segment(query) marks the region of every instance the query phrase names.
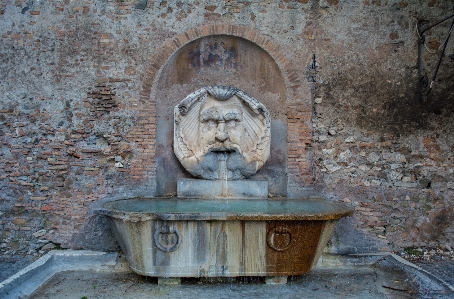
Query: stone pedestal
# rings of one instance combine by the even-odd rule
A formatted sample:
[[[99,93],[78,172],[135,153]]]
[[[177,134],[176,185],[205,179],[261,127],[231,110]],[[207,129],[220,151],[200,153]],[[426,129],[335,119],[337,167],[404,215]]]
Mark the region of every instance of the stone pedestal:
[[[272,277],[268,277],[265,279],[265,283],[269,285],[279,285],[286,284],[288,279],[288,276],[270,276]]]
[[[181,278],[179,277],[159,277],[158,280],[158,285],[181,285]]]
[[[232,180],[228,181],[214,180],[186,179],[179,179],[177,182],[177,198],[199,198],[203,199],[218,198],[259,198],[263,199],[268,197],[268,181],[264,180]]]

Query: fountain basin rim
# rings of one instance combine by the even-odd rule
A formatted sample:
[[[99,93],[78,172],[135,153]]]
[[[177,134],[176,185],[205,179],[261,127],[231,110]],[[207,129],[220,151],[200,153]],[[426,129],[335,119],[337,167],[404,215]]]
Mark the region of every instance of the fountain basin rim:
[[[247,198],[235,199],[230,198],[226,199],[197,199],[191,198],[186,199],[171,197],[156,197],[154,198],[143,198],[123,199],[104,203],[102,207],[94,210],[95,213],[108,216],[114,218],[135,222],[153,220],[202,220],[219,220],[228,221],[243,220],[247,221],[280,220],[286,221],[293,220],[335,220],[352,215],[355,209],[340,202],[334,202],[319,198],[287,199],[251,199]]]

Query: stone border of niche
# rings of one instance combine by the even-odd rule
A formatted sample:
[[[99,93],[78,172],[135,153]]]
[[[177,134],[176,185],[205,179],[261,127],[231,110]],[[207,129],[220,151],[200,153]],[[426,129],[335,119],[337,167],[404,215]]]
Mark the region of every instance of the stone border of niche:
[[[298,120],[298,122],[288,121],[288,145],[287,154],[288,176],[289,182],[299,185],[312,183],[312,164],[306,151],[312,141],[312,129],[308,124],[312,117],[312,101],[308,84],[304,72],[300,71],[306,67],[300,53],[290,48],[285,48],[267,36],[256,30],[245,26],[228,24],[213,24],[193,28],[165,41],[158,47],[159,51],[149,58],[149,64],[143,78],[143,85],[140,93],[140,97],[131,107],[137,111],[139,116],[137,126],[133,127],[128,136],[130,140],[139,144],[136,162],[132,164],[131,173],[131,178],[139,182],[149,181],[156,173],[155,157],[156,115],[156,101],[152,99],[153,86],[157,83],[161,71],[169,60],[180,48],[197,39],[214,35],[223,35],[240,37],[256,44],[267,52],[276,63],[282,73],[287,92],[287,120]],[[302,161],[301,157],[308,157]]]

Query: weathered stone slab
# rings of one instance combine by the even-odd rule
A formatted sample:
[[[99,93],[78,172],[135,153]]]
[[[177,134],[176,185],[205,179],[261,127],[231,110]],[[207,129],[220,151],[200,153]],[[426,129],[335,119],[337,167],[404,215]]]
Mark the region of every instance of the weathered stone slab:
[[[214,220],[266,220],[280,220],[284,221],[297,220],[336,220],[349,215],[353,214],[353,208],[339,202],[335,202],[319,199],[219,199],[197,199],[188,198],[184,199],[172,198],[137,198],[135,199],[119,200],[105,203],[102,208],[96,209],[96,212],[125,221],[170,220],[203,220],[207,221]]]

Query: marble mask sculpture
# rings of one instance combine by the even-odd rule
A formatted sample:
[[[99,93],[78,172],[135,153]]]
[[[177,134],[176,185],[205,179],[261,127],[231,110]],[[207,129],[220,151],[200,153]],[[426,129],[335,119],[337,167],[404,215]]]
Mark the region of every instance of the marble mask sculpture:
[[[213,86],[202,88],[192,93],[176,106],[174,112],[175,123],[174,128],[174,152],[184,168],[196,177],[205,179],[218,180],[234,180],[246,178],[254,174],[261,168],[268,158],[270,153],[270,116],[268,110],[257,100],[236,88],[227,86]]]

